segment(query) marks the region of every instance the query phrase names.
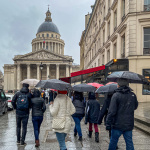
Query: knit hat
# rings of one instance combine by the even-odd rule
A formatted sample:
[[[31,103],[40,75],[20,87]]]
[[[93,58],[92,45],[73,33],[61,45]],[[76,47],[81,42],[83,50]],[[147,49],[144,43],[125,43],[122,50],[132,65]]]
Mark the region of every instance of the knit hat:
[[[117,79],[117,82],[119,86],[128,86],[129,83],[127,79],[125,79],[119,78],[121,79]]]
[[[23,87],[27,87],[28,89],[29,85],[30,84],[25,83],[23,83]]]

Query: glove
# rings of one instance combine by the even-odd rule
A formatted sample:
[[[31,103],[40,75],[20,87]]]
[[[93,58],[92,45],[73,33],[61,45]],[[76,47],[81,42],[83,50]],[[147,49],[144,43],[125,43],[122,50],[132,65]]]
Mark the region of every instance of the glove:
[[[111,130],[111,126],[106,126],[106,130],[110,131]]]

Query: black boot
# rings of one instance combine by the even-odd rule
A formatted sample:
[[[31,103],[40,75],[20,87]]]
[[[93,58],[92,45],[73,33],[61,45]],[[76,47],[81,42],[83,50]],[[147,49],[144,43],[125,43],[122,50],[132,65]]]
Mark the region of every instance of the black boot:
[[[74,136],[76,137],[77,133],[74,132]]]
[[[96,132],[95,135],[95,142],[97,142],[98,144],[99,140],[99,132]]]
[[[78,140],[81,141],[82,141],[82,136],[80,136]]]
[[[90,130],[88,135],[90,139],[92,136],[92,131],[91,132]]]

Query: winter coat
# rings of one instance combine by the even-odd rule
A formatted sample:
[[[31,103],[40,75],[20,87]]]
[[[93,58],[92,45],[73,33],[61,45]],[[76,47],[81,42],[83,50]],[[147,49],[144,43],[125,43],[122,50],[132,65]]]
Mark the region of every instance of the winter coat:
[[[43,98],[39,97],[34,97],[36,98],[32,98],[31,101],[32,115],[33,116],[43,116],[44,111],[45,113],[46,107],[45,102]]]
[[[77,94],[72,102],[74,106],[76,109],[76,110],[75,114],[71,115],[74,117],[84,117],[85,113],[85,104],[83,99],[82,101],[78,99],[80,99]]]
[[[29,115],[29,109],[31,106],[31,93],[29,93],[29,89],[27,87],[23,87],[20,91],[15,94],[12,100],[12,104],[14,109],[16,109],[16,114],[19,115]],[[29,103],[29,108],[27,109],[21,110],[17,108],[17,100],[20,95],[27,95],[27,96]]]
[[[53,101],[54,100],[53,95],[53,91],[50,91],[49,94],[49,102]]]
[[[86,111],[85,122],[85,123],[89,122],[90,123],[96,123],[97,125],[98,121],[98,118],[100,110],[100,106],[99,102],[95,99],[90,99],[87,103]]]
[[[62,117],[65,117],[65,128],[61,130],[53,130],[54,132],[63,133],[69,133],[71,128],[71,115],[75,113],[75,108],[73,104],[72,105],[72,101],[67,95],[63,94],[58,94],[54,101],[54,103],[50,105],[49,110],[50,108],[50,112],[53,117],[53,119],[58,118],[58,119]]]
[[[134,124],[134,110],[137,109],[138,105],[138,102],[136,96],[131,90],[130,88],[126,86],[122,86],[117,89],[115,94],[112,97],[109,109],[108,114],[106,121],[106,126],[109,127],[111,126],[111,128],[123,131],[129,131],[133,130]]]
[[[108,95],[104,102],[104,103],[100,111],[98,119],[98,124],[101,124],[104,117],[104,122],[106,126],[106,118],[108,113],[109,105],[110,107],[111,97],[113,97]]]

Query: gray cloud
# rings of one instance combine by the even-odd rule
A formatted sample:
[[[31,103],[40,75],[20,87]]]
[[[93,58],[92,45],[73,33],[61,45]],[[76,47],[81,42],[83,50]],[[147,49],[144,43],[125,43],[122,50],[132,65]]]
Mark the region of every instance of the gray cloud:
[[[53,21],[57,26],[60,32],[62,38],[65,42],[65,55],[73,56],[74,62],[80,64],[80,48],[78,44],[83,30],[84,30],[84,22],[85,22],[84,18],[87,13],[92,11],[90,7],[94,2],[96,0],[57,0],[53,1],[47,0],[43,1],[39,0],[25,0],[27,1],[19,0],[6,0],[4,1],[0,1],[0,11],[1,9],[0,18],[1,18],[0,23],[0,34],[1,32],[0,41],[0,70],[4,71],[3,68],[4,64],[13,64],[13,59],[14,55],[25,54],[31,52],[32,49],[31,44],[32,39],[35,38],[37,30],[41,23],[44,22],[45,17],[45,13],[47,10],[47,5],[50,4],[50,9],[52,16]]]

